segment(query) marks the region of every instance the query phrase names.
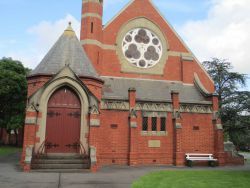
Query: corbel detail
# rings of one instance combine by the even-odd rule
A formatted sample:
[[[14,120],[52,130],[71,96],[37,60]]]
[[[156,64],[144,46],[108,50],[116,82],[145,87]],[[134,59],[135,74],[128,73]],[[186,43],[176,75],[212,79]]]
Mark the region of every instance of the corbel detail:
[[[173,114],[173,119],[180,119],[181,118],[181,114],[179,109],[174,109]]]

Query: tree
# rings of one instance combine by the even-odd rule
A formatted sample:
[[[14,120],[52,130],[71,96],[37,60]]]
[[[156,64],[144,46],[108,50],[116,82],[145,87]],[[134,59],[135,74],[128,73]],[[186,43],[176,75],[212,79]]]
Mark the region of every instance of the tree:
[[[5,129],[9,135],[13,130],[17,137],[17,130],[23,127],[24,123],[27,92],[27,85],[26,76],[29,70],[24,67],[21,62],[13,60],[10,58],[2,58],[0,61],[0,118],[0,127]],[[16,144],[18,144],[17,139],[16,138]]]
[[[215,88],[219,99],[220,115],[224,128],[225,133],[229,136],[230,140],[237,146],[247,143],[247,140],[249,140],[250,112],[250,91],[240,91],[239,89],[244,87],[246,83],[247,77],[246,75],[231,71],[233,68],[230,62],[215,58],[211,61],[207,61],[203,62],[203,64],[214,81],[215,83]]]

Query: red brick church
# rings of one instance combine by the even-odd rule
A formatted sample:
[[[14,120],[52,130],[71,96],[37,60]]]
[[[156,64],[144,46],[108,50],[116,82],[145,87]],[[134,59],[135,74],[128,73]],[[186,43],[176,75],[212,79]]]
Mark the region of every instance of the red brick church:
[[[221,165],[225,164],[222,126],[218,117],[218,99],[214,92],[214,83],[197,59],[172,27],[150,0],[132,0],[112,19],[106,25],[102,26],[103,6],[103,0],[82,0],[82,20],[80,42],[70,24],[40,63],[32,72],[28,79],[28,98],[25,127],[23,152],[21,162],[25,171],[35,168],[88,168],[94,171],[103,166],[112,164],[136,166],[143,165],[173,165],[180,166],[185,165],[185,153],[213,153]],[[51,163],[52,159],[57,159],[56,164]]]

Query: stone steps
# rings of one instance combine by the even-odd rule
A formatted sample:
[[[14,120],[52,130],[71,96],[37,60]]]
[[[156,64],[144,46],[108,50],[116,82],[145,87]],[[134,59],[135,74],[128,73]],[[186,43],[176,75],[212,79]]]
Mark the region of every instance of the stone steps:
[[[63,159],[88,159],[88,156],[76,154],[46,154],[48,155],[43,155],[39,156],[39,159],[60,159],[58,160]]]
[[[67,172],[73,172],[91,168],[90,167],[90,160],[87,156],[83,156],[78,154],[49,154],[47,155],[43,155],[38,157],[40,158],[35,158],[32,160],[31,169],[39,172],[41,171],[46,172],[62,172],[60,171]]]
[[[36,159],[38,160],[34,160],[33,163],[34,164],[86,164],[90,161],[87,159]]]
[[[44,164],[38,163],[40,164],[32,164],[32,169],[87,169],[89,168],[89,164],[65,164],[61,163],[55,164]]]
[[[31,172],[34,173],[32,172],[37,173],[89,173],[91,172],[90,169],[32,169]]]

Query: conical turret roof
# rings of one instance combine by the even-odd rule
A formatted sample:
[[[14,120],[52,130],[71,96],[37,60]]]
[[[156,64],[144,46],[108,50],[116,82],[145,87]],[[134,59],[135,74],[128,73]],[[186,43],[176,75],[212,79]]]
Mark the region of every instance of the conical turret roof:
[[[91,62],[87,56],[80,43],[76,35],[71,26],[70,22],[68,27],[47,54],[37,67],[31,72],[31,76],[40,74],[53,75],[57,73],[64,67],[67,65],[74,71],[76,75],[81,76],[85,76],[99,78],[99,77]]]

